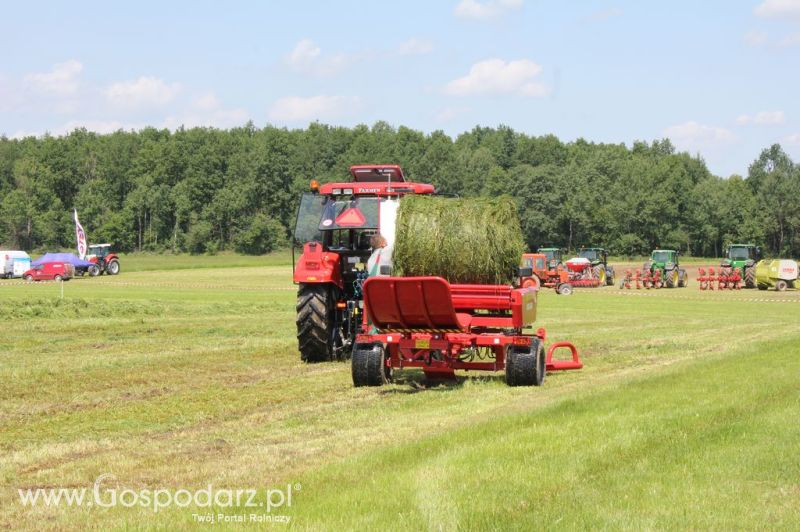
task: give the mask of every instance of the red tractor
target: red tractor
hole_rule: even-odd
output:
[[[90,276],[97,276],[105,273],[109,275],[117,275],[120,271],[120,267],[119,258],[117,254],[111,251],[111,244],[106,243],[104,244],[95,244],[89,245],[86,260],[94,264],[87,269]]]
[[[560,250],[557,258],[555,260],[550,254],[541,251],[538,253],[527,253],[522,255],[521,265],[523,269],[530,268],[531,272],[531,276],[521,276],[519,285],[526,289],[530,287],[539,288],[543,286],[555,288],[557,294],[568,295],[572,293],[572,285],[570,282],[570,274],[564,268],[560,261]]]
[[[371,253],[370,238],[380,232],[393,245],[398,198],[407,194],[434,194],[434,185],[408,182],[398,165],[360,165],[350,167],[351,182],[328,183],[320,186],[316,180],[311,180],[310,191],[301,197],[295,229],[293,252],[295,247],[302,246],[302,253],[294,266],[293,279],[298,286],[296,325],[301,359],[306,362],[350,359],[355,335],[362,332],[364,317],[362,284],[367,279],[366,263]]]

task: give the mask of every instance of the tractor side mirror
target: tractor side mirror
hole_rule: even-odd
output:
[[[392,266],[387,265],[384,265],[380,266],[380,275],[392,276]]]
[[[529,267],[522,267],[518,268],[518,276],[521,277],[531,277],[533,274],[533,268]]]

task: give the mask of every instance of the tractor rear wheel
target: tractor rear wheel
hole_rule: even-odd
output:
[[[312,363],[332,360],[332,345],[334,313],[334,295],[331,286],[327,284],[300,284],[298,290],[296,323],[298,343],[302,361]]]
[[[118,261],[116,260],[111,260],[106,266],[106,273],[110,275],[117,275],[120,271],[120,266]]]
[[[665,275],[664,284],[667,288],[672,288],[676,287],[679,283],[679,274],[677,268],[672,270],[664,270],[664,277]]]
[[[680,271],[679,269],[679,278],[678,287],[687,287],[689,282],[688,274],[687,274],[686,270],[681,269]]]
[[[751,266],[752,267],[744,267],[744,276],[743,276],[746,288],[756,288],[755,271],[755,267]]]
[[[607,274],[607,280],[606,284],[609,286],[614,286],[615,282],[615,272],[613,268],[614,267],[609,267],[606,272]]]
[[[386,365],[385,350],[381,344],[357,344],[354,348],[351,361],[353,385],[357,387],[368,386],[379,386],[389,383],[391,379],[391,368]]]
[[[594,267],[592,272],[594,279],[599,280],[600,286],[604,286],[607,281],[606,268],[601,264]]]
[[[533,338],[530,346],[511,346],[508,351],[506,359],[505,377],[506,383],[510,386],[541,386],[544,381],[546,370],[544,346],[539,338]]]

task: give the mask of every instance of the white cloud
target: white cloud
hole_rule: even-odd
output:
[[[433,50],[433,45],[430,41],[416,38],[412,38],[402,43],[401,43],[397,50],[397,54],[405,56],[416,55],[425,55],[431,53]]]
[[[765,0],[755,8],[754,12],[757,16],[766,18],[771,17],[776,17],[780,18],[785,17],[793,17],[800,18],[800,0]]]
[[[436,114],[435,118],[437,122],[449,122],[468,112],[472,110],[470,107],[446,107]]]
[[[192,99],[190,108],[184,112],[170,115],[163,121],[163,127],[174,129],[182,126],[187,128],[196,127],[207,127],[226,128],[242,126],[250,119],[249,113],[244,109],[240,108],[226,109],[214,92],[207,92],[197,96]]]
[[[800,133],[794,133],[784,138],[784,143],[795,146],[800,146]]]
[[[114,105],[125,108],[160,107],[170,103],[181,90],[180,84],[176,83],[167,84],[159,78],[148,76],[142,76],[135,80],[118,82],[114,83],[107,88],[105,92],[107,99]]]
[[[541,66],[527,59],[508,61],[497,59],[488,59],[474,64],[466,76],[451,81],[443,88],[446,94],[457,96],[482,95],[517,95],[531,97],[540,97],[548,94],[548,87],[534,79],[542,70]]]
[[[476,20],[485,20],[494,18],[514,10],[520,9],[523,4],[523,0],[490,0],[486,1],[470,0],[461,0],[454,10],[454,14],[460,18]]]
[[[300,73],[321,76],[329,76],[334,75],[340,72],[356,60],[355,58],[344,54],[338,54],[331,56],[327,56],[323,55],[321,48],[309,39],[304,39],[299,41],[293,50],[285,59],[286,64],[295,71]]]
[[[212,92],[208,92],[197,96],[192,100],[192,106],[197,109],[202,110],[213,110],[217,109],[222,105],[216,95]]]
[[[744,41],[748,44],[752,46],[762,46],[768,43],[769,37],[767,33],[763,31],[759,30],[751,30],[744,35]]]
[[[800,33],[794,33],[787,36],[782,39],[778,42],[778,46],[785,48],[792,47],[800,45]]]
[[[679,150],[693,151],[703,149],[713,148],[735,141],[735,135],[727,129],[720,127],[701,124],[695,121],[689,121],[682,124],[674,125],[669,127],[664,131],[664,135],[669,138]]]
[[[349,97],[320,95],[311,97],[301,97],[293,96],[281,98],[275,101],[269,111],[269,119],[278,122],[303,122],[317,120],[330,120],[349,115],[356,109],[360,107],[360,102],[359,98]]]
[[[78,61],[73,59],[68,61],[54,65],[51,71],[43,73],[35,73],[25,76],[25,81],[28,86],[38,92],[52,94],[59,96],[67,96],[75,94],[78,91],[80,84],[79,76],[83,70],[83,65]]]
[[[737,117],[736,122],[741,125],[747,125],[751,124],[762,125],[770,125],[781,124],[785,122],[785,116],[783,111],[764,111],[756,113],[755,115],[741,115]]]

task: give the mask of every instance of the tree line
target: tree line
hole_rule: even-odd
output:
[[[251,254],[265,253],[288,244],[300,195],[313,177],[322,182],[347,179],[350,164],[397,163],[416,181],[433,183],[440,192],[468,196],[510,194],[516,199],[526,242],[529,246],[556,245],[572,248],[582,245],[605,246],[618,255],[640,255],[660,246],[699,256],[720,256],[729,242],[759,243],[770,254],[800,256],[800,169],[777,144],[763,150],[750,166],[747,175],[723,178],[712,175],[701,157],[677,152],[668,139],[624,145],[577,141],[563,142],[553,135],[529,136],[504,126],[493,128],[477,127],[453,139],[439,130],[429,134],[381,122],[349,128],[312,123],[305,129],[245,126],[228,130],[201,128],[170,130],[150,128],[99,135],[79,128],[67,135],[10,139],[0,136],[0,243],[7,247],[36,251],[75,247],[71,208],[76,207],[91,242],[110,242],[120,251],[159,251],[206,253],[230,250]]]

